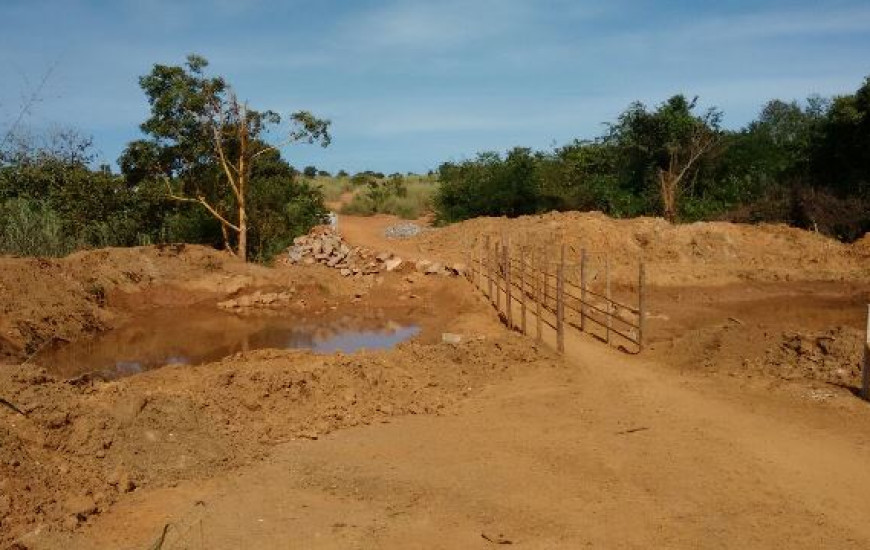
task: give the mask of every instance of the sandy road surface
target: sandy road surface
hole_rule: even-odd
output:
[[[428,220],[423,219],[412,222],[391,215],[379,214],[368,217],[340,215],[338,219],[338,228],[344,238],[353,245],[365,247],[375,250],[388,250],[394,252],[404,258],[412,261],[432,257],[432,247],[415,239],[410,240],[400,239],[391,239],[384,236],[384,230],[393,225],[404,223],[415,223],[424,227],[429,225]]]
[[[672,373],[606,349],[573,333],[568,337],[566,367],[493,386],[445,417],[402,418],[391,423],[338,432],[316,442],[295,442],[279,447],[268,461],[241,471],[241,475],[137,496],[106,514],[72,548],[101,548],[149,541],[167,520],[181,530],[170,532],[167,548],[487,548],[501,538],[523,548],[870,548],[870,407],[855,403],[823,409],[719,380],[714,384]]]
[[[737,348],[780,330],[785,317],[801,320],[801,297],[830,288],[842,297],[825,306],[822,299],[806,300],[806,310],[818,311],[809,328],[855,323],[851,310],[865,299],[866,284],[850,287],[755,287],[749,308],[746,293],[731,287],[684,292],[683,301],[696,307],[666,309],[670,297],[652,305],[672,320],[652,330],[660,336],[655,352],[640,358],[616,352],[573,330],[567,334],[565,361],[552,368],[537,367],[510,378],[501,378],[435,416],[405,416],[367,426],[336,431],[315,441],[291,441],[272,448],[267,459],[200,481],[181,481],[173,487],[139,489],[74,533],[50,534],[33,547],[81,549],[100,548],[147,548],[169,524],[163,548],[489,548],[508,542],[519,548],[869,548],[870,539],[870,407],[836,385],[822,383],[826,397],[816,401],[813,387],[799,382],[782,392],[783,380],[740,371]],[[386,217],[342,218],[339,225],[350,243],[394,250],[413,259],[420,242],[385,240],[380,231],[397,220]],[[709,374],[699,363],[718,349],[734,353],[735,377]],[[701,339],[703,347],[682,352],[682,339]],[[775,302],[763,302],[776,291],[783,295]],[[777,307],[794,302],[787,316]],[[715,305],[731,293],[730,305]],[[739,323],[727,319],[739,313]]]

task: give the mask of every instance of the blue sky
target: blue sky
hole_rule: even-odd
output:
[[[69,125],[94,138],[101,160],[112,164],[128,140],[139,137],[138,125],[147,115],[147,102],[136,81],[156,63],[177,64],[191,51],[209,58],[212,72],[225,76],[252,106],[288,112],[304,108],[333,121],[334,142],[328,149],[298,144],[283,151],[295,166],[311,164],[330,170],[425,171],[446,160],[462,160],[484,150],[503,150],[518,145],[543,149],[575,139],[593,137],[634,99],[653,105],[676,93],[700,96],[702,105],[723,108],[726,126],[737,128],[753,118],[768,98],[800,99],[812,94],[828,95],[853,92],[870,72],[870,3],[855,1],[739,1],[697,2],[617,0],[594,2],[562,0],[361,0],[357,1],[173,0],[0,0],[0,128],[5,128],[18,112],[22,97],[50,67],[54,67],[28,122],[34,129]]]

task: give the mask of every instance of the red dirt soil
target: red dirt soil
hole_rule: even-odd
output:
[[[867,237],[849,246],[785,227],[700,224],[674,227],[661,220],[610,220],[596,214],[561,214],[514,220],[478,219],[396,242],[382,236],[394,218],[341,218],[338,225],[350,243],[395,251],[410,259],[462,260],[467,240],[485,233],[538,243],[552,235],[612,258],[626,291],[635,279],[637,254],[644,253],[650,273],[649,349],[638,357],[621,353],[570,330],[564,358],[500,325],[492,309],[467,281],[402,273],[350,281],[323,267],[254,267],[199,247],[93,251],[56,261],[0,259],[1,349],[9,363],[19,363],[51,338],[75,339],[132,321],[155,307],[205,307],[256,289],[292,291],[302,302],[287,307],[290,315],[400,307],[425,324],[423,337],[387,352],[332,355],[272,350],[242,353],[208,365],[167,367],[109,383],[87,377],[63,381],[32,365],[0,367],[0,396],[21,412],[0,405],[0,544],[31,548],[149,548],[165,533],[161,548],[485,548],[508,543],[527,548],[766,548],[870,548],[870,406],[854,397],[866,304],[870,299],[870,242]],[[439,344],[442,331],[463,335],[460,344]]]

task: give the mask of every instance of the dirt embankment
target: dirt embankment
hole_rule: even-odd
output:
[[[152,286],[172,285],[182,290],[193,272],[198,275],[222,273],[229,259],[222,253],[202,247],[179,246],[108,249],[77,253],[61,259],[25,258],[0,258],[0,360],[17,360],[27,356],[51,339],[73,340],[82,334],[104,330],[120,322],[119,314],[107,305],[112,294]],[[175,299],[194,299],[202,296],[190,289],[191,293],[180,293]]]
[[[845,244],[819,234],[781,225],[752,225],[721,222],[704,222],[675,225],[660,218],[614,219],[599,213],[566,212],[516,218],[477,218],[409,239],[405,246],[416,246],[420,254],[438,257],[446,261],[459,261],[472,240],[481,235],[507,236],[515,243],[525,243],[534,247],[549,246],[554,255],[558,243],[564,242],[575,261],[580,250],[585,248],[594,262],[604,255],[609,256],[614,268],[614,281],[628,283],[636,281],[638,260],[643,257],[647,265],[647,281],[656,286],[716,285],[753,281],[785,282],[796,281],[870,281],[870,235],[852,244]]]
[[[158,487],[186,479],[204,478],[263,456],[271,445],[295,438],[315,438],[341,427],[383,421],[396,414],[438,414],[458,398],[523,369],[555,365],[547,352],[530,347],[516,336],[509,335],[499,338],[467,341],[459,345],[433,345],[407,344],[390,353],[323,356],[300,352],[268,350],[240,355],[202,367],[169,367],[112,382],[57,380],[34,366],[0,367],[0,387],[6,400],[21,412],[0,406],[0,518],[0,546],[41,525],[72,527],[105,510],[123,494],[141,486]]]
[[[841,386],[854,390],[859,387],[870,283],[814,282],[770,283],[747,282],[740,284],[707,287],[657,288],[650,293],[648,324],[648,348],[646,354],[664,364],[684,371],[735,376],[764,376],[777,383],[804,381],[819,386]]]
[[[475,239],[489,234],[492,238],[510,237],[512,242],[550,250],[550,261],[558,257],[558,243],[566,242],[572,267],[565,271],[569,281],[579,284],[576,264],[580,249],[585,248],[590,255],[588,283],[594,291],[603,292],[602,256],[610,257],[617,300],[631,304],[637,303],[637,261],[644,257],[648,286],[647,351],[664,363],[685,370],[736,375],[763,375],[786,380],[803,379],[854,388],[859,384],[863,334],[870,295],[870,234],[851,244],[844,244],[819,234],[780,225],[751,225],[722,222],[673,225],[662,219],[645,218],[618,220],[596,213],[567,212],[516,218],[480,218],[425,232],[399,242],[410,258],[435,258],[445,262],[461,260]],[[396,220],[345,217],[341,220],[349,242],[384,240],[383,228]]]
[[[58,260],[3,259],[3,350],[8,364],[0,363],[0,502],[0,547],[35,529],[73,529],[109,508],[126,493],[142,487],[165,487],[181,480],[204,479],[264,456],[272,445],[295,438],[314,438],[341,427],[385,421],[396,414],[437,414],[462,397],[490,383],[513,376],[520,369],[556,366],[550,354],[503,330],[460,280],[396,273],[349,280],[322,266],[271,269],[238,261],[202,247],[147,247],[86,252]],[[293,295],[288,303],[256,314],[301,315],[308,319],[399,308],[422,328],[422,336],[392,352],[322,355],[298,351],[265,350],[238,354],[201,367],[172,366],[109,382],[85,376],[65,381],[32,364],[13,365],[50,339],[78,340],[91,333],[130,322],[153,308],[172,306],[178,315],[258,291]],[[444,330],[464,335],[459,345],[437,344]],[[238,311],[238,322],[257,324],[250,311]]]
[[[0,257],[0,361],[18,363],[49,343],[70,341],[118,326],[129,320],[132,312],[153,307],[173,307],[212,302],[242,292],[249,288],[291,290],[296,298],[310,300],[331,297],[337,299],[354,295],[354,285],[338,283],[325,286],[320,282],[318,272],[291,273],[241,261],[222,252],[207,247],[190,245],[168,245],[143,247],[104,249],[81,252],[59,259]]]
[[[208,305],[256,290],[291,294],[287,312],[401,306],[417,319],[429,335],[390,352],[340,355],[270,350],[240,354],[200,367],[169,367],[110,382],[88,379],[60,380],[33,365],[0,367],[0,518],[0,546],[36,529],[78,529],[130,491],[211,477],[266,455],[274,444],[294,438],[313,438],[345,426],[383,422],[396,415],[437,414],[484,386],[540,369],[562,368],[565,364],[520,336],[503,331],[488,308],[461,280],[396,273],[356,280],[320,267],[270,269],[243,263],[206,248],[189,246],[99,250],[54,260],[0,258],[0,362],[17,363],[54,338],[71,340],[130,321],[142,307]],[[847,246],[811,233],[781,227],[716,224],[671,225],[661,220],[612,220],[596,214],[565,214],[514,219],[480,219],[425,233],[403,242],[403,257],[460,261],[470,235],[507,233],[519,242],[542,243],[561,234],[574,251],[584,246],[596,254],[609,253],[625,288],[634,280],[637,256],[643,254],[649,269],[649,357],[673,367],[805,379],[854,386],[856,353],[866,300],[870,298],[870,238]],[[460,345],[433,343],[443,330],[465,335]],[[362,222],[344,227],[365,232]],[[345,234],[351,243],[361,236]]]

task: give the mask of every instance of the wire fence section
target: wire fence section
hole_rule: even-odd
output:
[[[466,276],[493,304],[508,327],[530,335],[533,331],[539,340],[543,340],[544,326],[555,331],[558,351],[563,353],[565,328],[570,326],[626,351],[636,353],[643,351],[645,306],[645,265],[641,258],[637,263],[637,276],[635,282],[615,284],[611,279],[612,267],[609,256],[589,254],[585,249],[577,250],[553,239],[548,242],[515,244],[507,237],[498,238],[491,235],[482,235],[466,241],[467,266]]]

